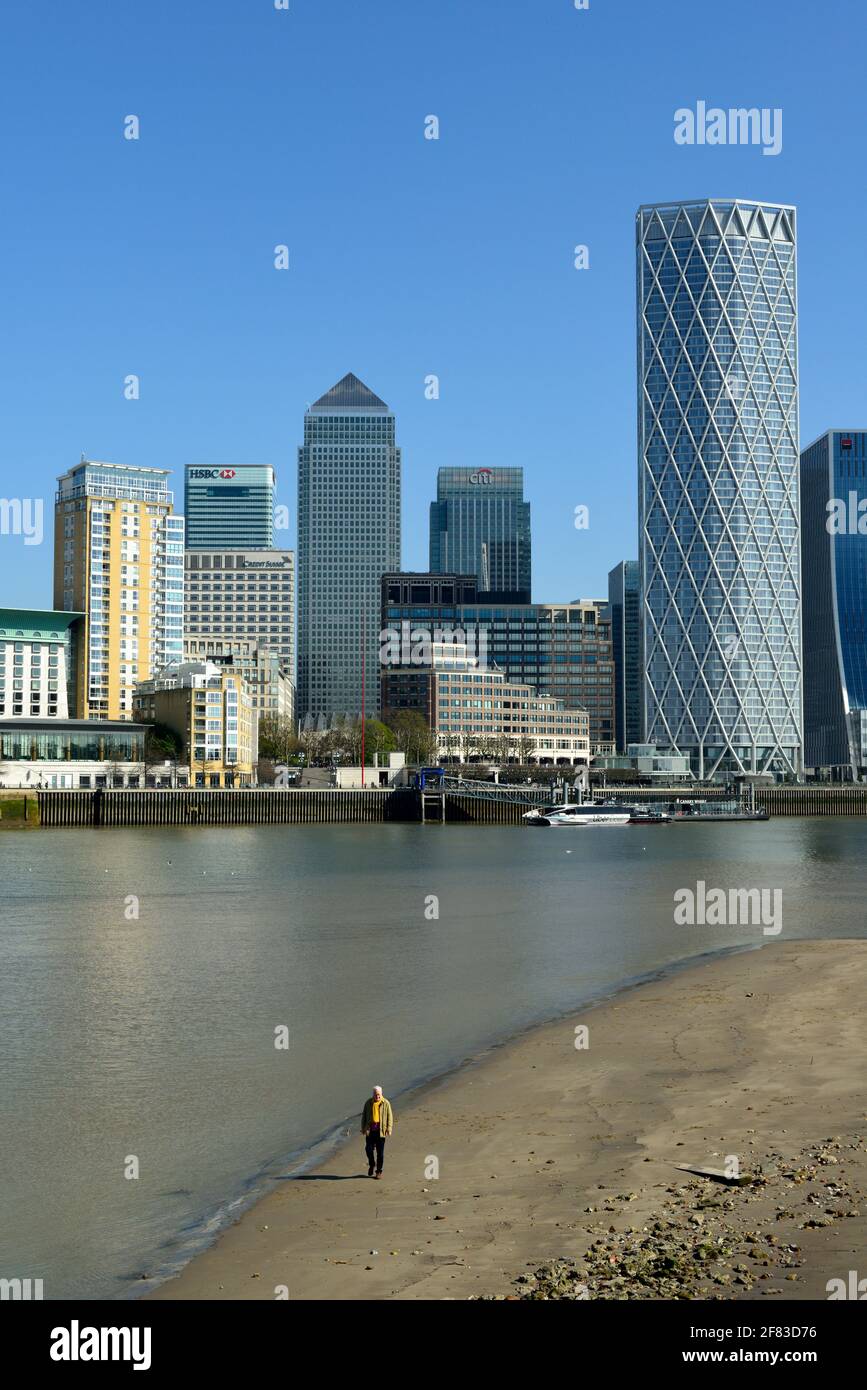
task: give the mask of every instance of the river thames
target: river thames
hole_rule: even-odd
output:
[[[0,1277],[43,1278],[45,1298],[129,1296],[175,1268],[274,1179],[310,1159],[313,1144],[330,1142],[379,1082],[392,1097],[519,1031],[649,974],[724,948],[762,945],[763,925],[693,926],[676,923],[673,896],[682,889],[782,890],[779,939],[867,936],[867,823],[854,819],[781,819],[762,824],[706,824],[549,831],[521,828],[396,825],[4,832],[0,837],[0,1032],[4,1065],[0,1079],[3,1213]]]

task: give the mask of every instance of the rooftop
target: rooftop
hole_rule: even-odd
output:
[[[338,409],[365,409],[383,411],[389,411],[387,404],[367,387],[354,373],[349,373],[309,407],[311,411]]]

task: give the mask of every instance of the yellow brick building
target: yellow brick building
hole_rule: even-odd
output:
[[[184,519],[173,515],[173,495],[167,488],[168,470],[82,461],[58,480],[55,517],[54,596],[55,608],[84,612],[84,631],[78,654],[75,706],[78,718],[132,719],[135,685],[183,656]]]
[[[258,718],[251,694],[241,677],[210,662],[176,664],[165,668],[137,686],[134,701],[135,719],[141,723],[164,725],[177,735],[182,745],[179,762],[189,766],[190,786],[239,787],[255,785],[258,756]]]

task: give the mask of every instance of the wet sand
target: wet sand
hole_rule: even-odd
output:
[[[855,1269],[867,1276],[867,1065],[864,1013],[867,996],[867,941],[782,942],[704,962],[524,1035],[398,1103],[382,1181],[367,1179],[362,1139],[354,1135],[314,1171],[282,1180],[213,1245],[146,1297],[162,1299],[458,1299],[520,1295],[526,1286],[514,1282],[546,1262],[570,1258],[595,1297],[653,1296],[827,1298],[826,1281]],[[683,1242],[699,1229],[727,1251],[674,1295],[667,1285],[637,1285],[627,1260],[615,1285],[592,1277],[605,1239],[604,1265],[616,1267],[624,1248],[655,1225]],[[736,1188],[677,1171],[678,1162],[722,1168],[732,1154],[752,1183]],[[576,1026],[589,1028],[589,1047],[576,1049]]]

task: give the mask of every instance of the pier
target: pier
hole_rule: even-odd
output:
[[[442,788],[419,791],[413,788],[381,789],[247,789],[51,790],[10,794],[0,805],[4,825],[40,825],[44,827],[113,827],[155,825],[231,825],[412,822],[457,824],[520,824],[527,809],[553,801],[549,790],[445,778]],[[755,806],[772,816],[867,816],[867,787],[784,786],[755,789]],[[679,788],[609,788],[596,794],[596,799],[615,799],[630,803],[670,802],[678,798],[710,801],[725,800],[724,790]]]

